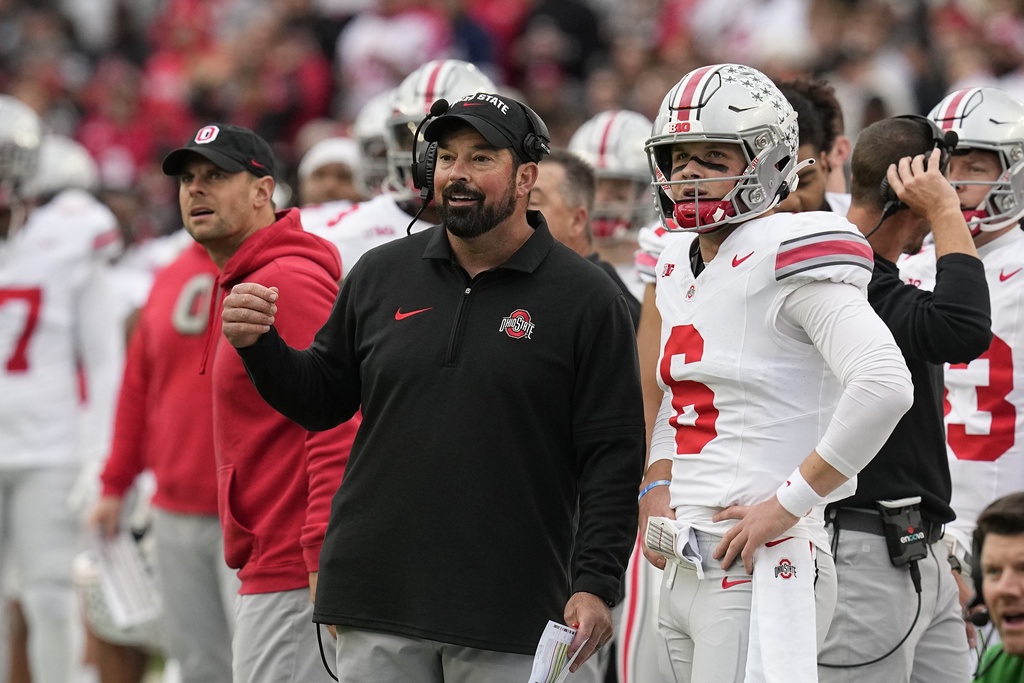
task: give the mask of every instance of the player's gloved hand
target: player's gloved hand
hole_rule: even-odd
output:
[[[638,518],[641,549],[646,559],[657,568],[664,569],[667,562],[666,556],[650,551],[643,542],[647,527],[649,517],[664,517],[675,520],[675,514],[670,505],[669,486],[662,485],[653,487],[645,493],[639,501],[639,514]],[[641,492],[652,482],[664,480],[671,480],[671,460],[663,460],[652,463],[645,476],[640,488]]]

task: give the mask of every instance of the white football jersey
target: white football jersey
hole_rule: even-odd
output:
[[[944,409],[947,447],[952,483],[951,505],[957,518],[945,527],[968,549],[978,515],[989,503],[1008,493],[1024,490],[1024,232],[1014,229],[978,249],[984,264],[991,299],[993,340],[988,350],[969,364],[946,364]],[[934,245],[901,262],[900,274],[904,281],[930,291],[934,288],[936,265]]]
[[[634,263],[637,276],[643,284],[655,284],[657,279],[656,266],[660,256],[673,237],[681,237],[687,245],[692,241],[692,237],[686,237],[687,233],[683,233],[679,235],[672,235],[663,226],[660,221],[651,225],[640,228],[637,239],[638,245]]]
[[[778,214],[746,222],[725,239],[718,252],[698,278],[692,275],[689,250],[695,235],[673,235],[657,262],[657,304],[663,320],[658,380],[673,402],[669,423],[674,429],[671,502],[678,518],[706,532],[721,534],[735,522],[711,523],[710,513],[732,505],[751,505],[766,501],[821,441],[844,389],[815,346],[778,330],[776,322],[785,299],[792,292],[811,281],[850,283],[865,292],[874,265],[869,245],[850,223],[832,213],[813,212],[801,214]],[[794,527],[820,545],[825,544],[821,507]],[[851,493],[846,485],[830,497],[830,501]]]
[[[105,455],[113,422],[113,408],[122,370],[124,337],[109,276],[109,256],[121,249],[115,216],[103,205],[84,192],[70,189],[31,213],[25,225],[7,240],[0,240],[0,468],[74,463],[83,455]],[[84,371],[88,397],[88,418],[79,424],[81,396],[78,380],[79,367]],[[83,424],[89,433],[81,434]]]
[[[333,243],[339,251],[342,263],[343,279],[363,254],[371,249],[404,236],[412,217],[399,206],[392,195],[385,193],[363,202],[353,203],[343,200],[308,206],[300,208],[301,221],[304,229]],[[411,230],[416,232],[432,227],[429,223],[418,219]]]
[[[654,269],[660,255],[667,245],[673,238],[673,233],[665,229],[660,220],[653,224],[640,229],[638,235],[638,249],[635,255],[635,269],[638,277],[644,284],[655,284],[657,278]],[[849,210],[851,202],[851,195],[847,193],[826,192],[826,200],[834,214],[845,217]]]

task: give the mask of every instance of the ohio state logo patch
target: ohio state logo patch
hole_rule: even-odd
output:
[[[198,131],[195,137],[194,142],[198,144],[206,144],[214,141],[217,137],[220,131],[218,126],[214,125],[208,125]]]
[[[783,558],[775,568],[774,571],[776,578],[789,579],[796,576],[796,568],[787,558]]]
[[[517,309],[503,319],[500,326],[499,331],[503,331],[512,339],[530,338],[535,327],[535,324],[531,322],[531,317],[528,311]]]

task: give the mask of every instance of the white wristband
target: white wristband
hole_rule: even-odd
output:
[[[778,489],[776,495],[782,507],[795,516],[800,517],[806,516],[814,507],[824,501],[824,497],[818,495],[803,477],[798,467]]]

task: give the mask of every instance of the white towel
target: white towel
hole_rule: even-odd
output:
[[[817,663],[816,620],[814,585],[815,576],[814,557],[816,551],[809,540],[798,537],[783,537],[764,545],[754,553],[750,627],[745,678],[746,683],[817,683]]]

